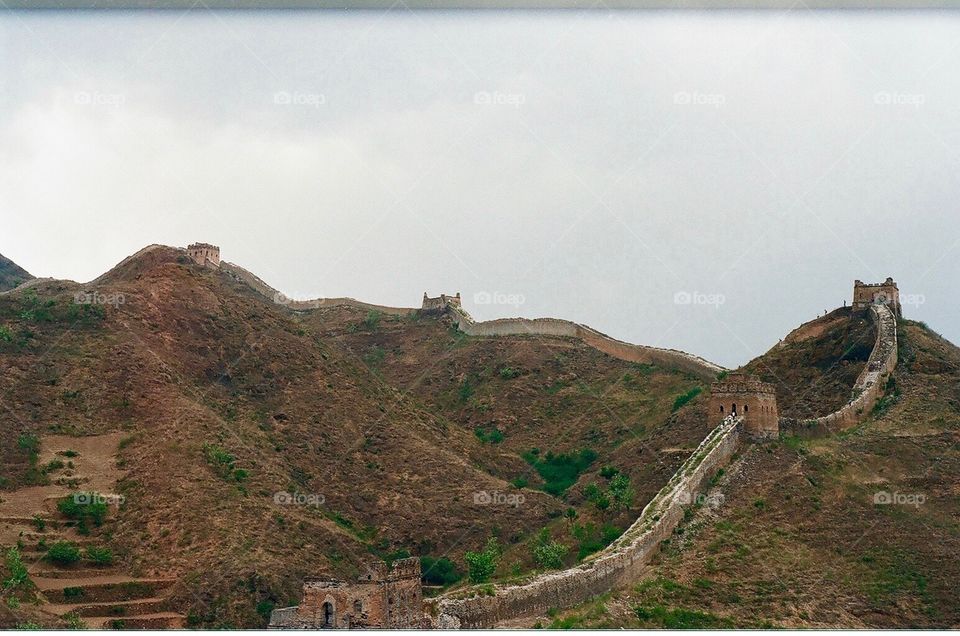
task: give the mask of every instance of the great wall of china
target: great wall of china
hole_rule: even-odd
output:
[[[572,606],[638,578],[663,541],[670,537],[684,515],[684,507],[690,504],[719,469],[727,465],[744,441],[778,436],[782,432],[805,436],[827,435],[858,424],[868,415],[885,390],[888,379],[898,362],[897,317],[901,311],[896,284],[891,280],[870,286],[855,281],[853,310],[868,311],[877,328],[877,336],[868,361],[856,381],[849,401],[837,411],[811,420],[776,419],[766,422],[763,413],[777,413],[756,408],[749,414],[743,397],[738,397],[743,413],[727,413],[616,542],[570,569],[539,574],[523,582],[457,589],[423,603],[435,628],[486,628],[508,620],[544,614],[551,608]],[[515,318],[476,322],[460,306],[460,296],[424,297],[421,308],[397,308],[365,303],[346,297],[305,301],[291,300],[242,267],[219,261],[219,250],[207,244],[196,244],[187,251],[200,265],[217,267],[272,301],[296,311],[343,305],[395,315],[405,315],[420,311],[449,313],[460,330],[469,335],[487,337],[522,335],[573,337],[616,358],[680,369],[706,380],[714,380],[725,369],[696,356],[679,351],[629,344],[609,337],[586,326],[564,320]],[[271,627],[291,626],[297,617],[296,607],[277,609]],[[756,382],[763,394],[754,405],[769,402],[770,387]],[[725,387],[731,383],[722,380],[716,385]],[[758,428],[754,420],[764,420],[764,425]]]

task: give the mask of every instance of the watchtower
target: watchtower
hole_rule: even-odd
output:
[[[214,267],[219,267],[220,261],[220,247],[205,243],[192,243],[187,248],[187,252],[191,259],[201,265],[207,265],[208,263]]]
[[[734,372],[712,384],[708,409],[710,425],[715,426],[728,416],[733,415],[743,418],[744,432],[756,438],[776,438],[779,434],[779,418],[774,385],[767,383],[747,374]]]
[[[868,309],[871,304],[886,304],[898,318],[902,316],[898,286],[891,276],[882,283],[867,284],[857,279],[854,283],[854,289],[852,306],[854,311],[860,311]]]

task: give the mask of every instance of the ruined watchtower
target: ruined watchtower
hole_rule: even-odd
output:
[[[429,312],[440,312],[445,311],[448,305],[457,307],[461,307],[461,297],[459,292],[454,296],[450,296],[443,294],[435,298],[430,298],[424,291],[421,310]]]
[[[778,414],[775,389],[773,385],[761,381],[750,375],[734,372],[712,384],[709,405],[709,421],[713,427],[730,415],[743,417],[744,432],[757,438],[775,438],[779,435]]]
[[[187,252],[191,259],[201,265],[205,265],[209,264],[214,267],[219,267],[220,261],[220,247],[205,243],[192,243],[187,248]]]
[[[421,628],[429,625],[423,609],[420,560],[416,557],[394,561],[392,569],[380,561],[366,563],[364,571],[354,583],[335,579],[309,579],[304,583],[302,600],[299,606],[275,610],[271,617],[270,628],[322,629],[327,628]]]
[[[868,309],[871,304],[886,304],[898,318],[902,316],[898,286],[891,276],[881,283],[866,284],[859,280],[854,281],[853,306],[854,312]]]

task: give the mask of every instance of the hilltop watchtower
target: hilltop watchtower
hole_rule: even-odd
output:
[[[205,243],[192,243],[187,248],[187,252],[191,259],[201,265],[207,265],[208,263],[214,267],[219,267],[220,263],[220,247]]]
[[[898,318],[902,316],[898,286],[891,276],[882,283],[866,284],[859,280],[854,281],[853,306],[854,312],[868,309],[871,304],[883,304],[888,306]]]
[[[424,292],[421,309],[424,311],[437,312],[441,312],[446,310],[447,306],[461,307],[461,297],[459,292],[454,296],[450,296],[443,294],[435,298],[431,298]]]
[[[776,438],[779,434],[779,419],[775,387],[745,373],[731,373],[724,378],[713,383],[708,407],[710,424],[714,427],[729,415],[743,417],[744,431],[755,438]]]

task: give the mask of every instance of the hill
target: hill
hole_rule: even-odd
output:
[[[0,292],[12,289],[22,283],[33,278],[28,272],[9,259],[0,254]]]
[[[955,627],[960,621],[960,603],[954,589],[960,577],[960,499],[956,496],[960,475],[960,350],[920,323],[901,321],[899,328],[900,362],[883,398],[864,423],[841,434],[813,440],[786,437],[772,443],[749,446],[729,468],[712,496],[720,505],[694,508],[651,568],[650,576],[634,587],[561,614],[556,621],[568,626],[650,627],[917,628]],[[829,316],[802,328],[808,342],[821,335],[834,344],[844,329]],[[747,366],[776,369],[783,359],[782,349],[776,349]],[[826,358],[848,349],[838,345],[817,355]]]
[[[272,302],[226,272],[194,264],[182,250],[151,245],[88,285],[49,280],[0,296],[0,388],[5,441],[0,452],[0,514],[8,535],[24,546],[41,597],[95,618],[119,605],[76,607],[64,603],[69,586],[116,603],[115,579],[145,589],[149,603],[134,595],[123,603],[145,609],[125,618],[128,624],[260,627],[271,607],[295,602],[305,576],[355,577],[363,560],[416,554],[450,559],[462,569],[464,552],[480,548],[492,534],[507,548],[501,577],[531,568],[531,543],[543,527],[569,545],[569,564],[613,539],[705,434],[698,380],[678,372],[618,361],[570,338],[471,338],[455,331],[444,316],[376,317],[345,307],[298,312]],[[85,489],[112,490],[123,497],[102,526],[80,537],[73,522],[56,509],[57,502]],[[76,565],[51,569],[48,537],[108,548],[115,558],[109,575]],[[601,511],[584,499],[584,487],[595,482],[605,486],[615,471],[629,476],[636,497],[616,511]],[[101,459],[84,463],[68,440],[86,441]],[[482,497],[511,494],[522,505],[495,505]],[[572,507],[581,525],[576,538],[563,515]],[[16,612],[6,623],[39,620]],[[62,625],[49,615],[40,623]]]

